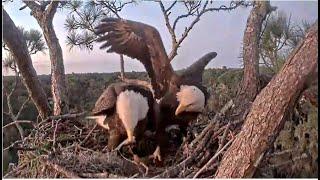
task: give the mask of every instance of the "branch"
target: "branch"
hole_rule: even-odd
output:
[[[109,178],[111,174],[109,172],[106,172],[102,173],[79,173],[79,177],[80,176],[84,178]],[[115,175],[115,177],[118,177],[118,175]]]
[[[86,112],[83,112],[75,114],[69,114],[69,113],[67,114],[55,116],[50,116],[39,124],[38,126],[41,126],[39,125],[49,120],[65,119],[70,118],[75,118],[83,116],[88,112],[84,111]]]
[[[24,102],[21,106],[18,112],[15,116],[15,119],[18,119],[22,111],[25,107],[25,106],[30,100],[30,98],[31,100],[30,95]]]
[[[29,7],[31,11],[40,13],[41,12],[42,12],[41,6],[34,1],[23,0],[23,1],[26,5],[27,6]],[[25,7],[24,5],[21,9],[20,7],[20,10],[24,9]]]
[[[55,148],[56,140],[56,133],[58,126],[58,125],[61,120],[60,118],[56,123],[55,128],[53,134],[53,142],[52,147]]]
[[[282,162],[284,161],[279,162],[281,163],[270,165],[269,168],[275,169],[280,167],[283,166],[290,164],[293,164],[297,161],[301,161],[301,160],[309,158],[307,154],[305,153],[304,152],[301,156],[295,157],[293,159],[286,161]]]
[[[231,140],[225,145],[217,152],[216,153],[201,169],[195,174],[193,178],[195,178],[199,176],[203,171],[207,169],[210,164],[212,164],[212,163],[227,147],[235,140],[233,139]]]
[[[159,1],[159,4],[162,12],[165,19],[166,26],[171,36],[172,44],[173,47],[171,48],[174,49],[177,43],[176,36],[174,30],[171,26],[169,19],[169,17],[168,12],[167,14],[168,9],[166,10],[162,2],[163,1]],[[173,6],[175,4],[174,2]],[[171,6],[170,10],[172,8]]]
[[[58,172],[64,175],[68,178],[78,178],[76,179],[80,178],[77,174],[71,171],[70,171],[63,167],[47,159],[43,160],[45,159],[41,159],[41,161]]]
[[[189,11],[185,14],[178,16],[175,20],[172,27],[171,26],[169,21],[169,17],[168,17],[170,13],[169,10],[173,7],[170,7],[176,4],[172,4],[168,9],[165,9],[161,1],[159,1],[160,6],[164,16],[166,24],[168,30],[171,35],[172,43],[172,48],[170,53],[169,56],[170,61],[172,61],[175,56],[177,55],[177,51],[181,44],[188,35],[191,30],[197,22],[199,22],[201,16],[206,13],[208,12],[224,10],[222,11],[229,11],[234,9],[240,6],[241,5],[248,6],[252,4],[245,4],[244,1],[235,2],[233,1],[231,2],[229,7],[227,7],[223,5],[218,8],[207,8],[209,1],[206,1],[200,10],[201,5],[201,1],[197,4],[189,8],[186,4],[185,4],[188,10]],[[178,23],[180,19],[189,17],[190,16],[196,16],[196,17],[191,23],[188,27],[186,27],[180,39],[177,40],[175,32]]]
[[[2,127],[2,129],[4,129],[17,123],[23,123],[32,124],[34,127],[34,122],[30,120],[19,120],[9,123]]]
[[[118,14],[118,10],[114,3],[113,4],[109,4],[112,3],[107,1],[102,1],[102,2],[105,7],[106,8],[110,10],[113,14],[117,16],[117,18],[121,19],[120,15]],[[121,7],[120,11],[122,9]],[[111,7],[112,6],[114,7]]]
[[[93,128],[92,128],[83,141],[79,144],[80,146],[84,144],[89,138],[95,128],[97,127],[97,122]]]
[[[48,19],[48,21],[52,20],[60,2],[61,1],[52,1],[49,5],[45,12],[46,19]]]
[[[22,143],[24,142],[22,140],[18,140],[16,141],[7,147],[2,150],[4,151],[9,150],[11,148],[15,147],[17,144]]]
[[[168,13],[174,6],[177,2],[177,0],[176,0],[166,9],[165,13]]]

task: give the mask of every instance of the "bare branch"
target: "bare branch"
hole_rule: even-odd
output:
[[[174,6],[177,2],[177,0],[175,0],[166,10],[165,12],[168,13]]]
[[[77,174],[71,171],[70,171],[63,167],[53,162],[46,158],[47,159],[42,159],[40,160],[48,166],[52,168],[58,172],[62,174],[68,178],[80,178]]]
[[[22,111],[25,107],[25,106],[30,100],[30,98],[31,100],[30,95],[24,102],[21,106],[18,112],[15,116],[16,116],[15,119],[18,119]]]
[[[34,122],[29,120],[19,120],[9,123],[2,127],[2,129],[4,129],[10,126],[14,125],[18,123],[18,124],[21,123],[25,123],[34,125]]]
[[[195,178],[199,176],[202,172],[208,168],[211,163],[212,165],[212,163],[225,149],[233,142],[235,138],[231,140],[219,150],[215,153],[215,154],[202,168],[195,174],[193,178]]]
[[[187,11],[187,12],[181,15],[177,16],[173,22],[173,25],[170,24],[170,21],[169,16],[171,13],[172,8],[177,4],[177,1],[175,1],[167,8],[165,8],[162,1],[158,1],[168,30],[170,35],[171,35],[172,47],[169,56],[170,61],[172,61],[175,56],[177,55],[177,51],[181,44],[185,39],[188,35],[191,30],[197,22],[199,22],[201,16],[208,12],[217,11],[229,11],[234,9],[242,5],[247,6],[252,5],[243,1],[231,1],[230,6],[228,7],[224,5],[221,6],[217,8],[210,8],[208,7],[209,1],[205,1],[202,6],[202,1],[182,1]],[[182,34],[180,38],[177,38],[177,35],[175,31],[179,21],[185,18],[191,17],[195,15],[195,19],[192,20],[189,26],[185,27],[185,31]]]
[[[54,15],[55,14],[57,9],[60,2],[61,1],[52,1],[49,5],[45,12],[47,20],[48,19],[53,19]]]
[[[41,6],[34,1],[23,0],[23,1],[26,5],[27,6],[31,9],[31,11],[37,12],[41,12],[42,10],[41,11]],[[20,10],[24,9],[25,8],[20,8]]]
[[[168,15],[167,11],[164,6],[162,2],[163,1],[159,1],[159,4],[163,14],[164,18],[165,18],[166,26],[171,36],[172,44],[173,48],[172,46],[172,50],[176,45],[177,43],[176,36],[174,30],[171,26]]]
[[[93,131],[97,126],[97,122],[95,125],[90,131],[81,143],[79,144],[80,146],[84,144],[89,138]]]

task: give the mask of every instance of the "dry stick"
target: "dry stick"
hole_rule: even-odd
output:
[[[110,173],[106,172],[102,173],[79,173],[79,176],[86,178],[109,178]]]
[[[9,172],[5,175],[4,174],[3,178],[9,178],[7,177],[12,176],[14,175],[27,166],[32,161],[39,159],[41,157],[43,156],[41,156],[35,157],[35,156],[32,152],[31,154],[36,158],[30,160],[30,161],[27,162],[19,165],[18,167]]]
[[[213,135],[210,134],[210,136],[205,136],[205,138],[201,141],[203,142],[199,143],[196,149],[197,151],[197,149],[201,150],[202,148],[206,146],[207,142],[214,139],[222,132],[223,132],[223,131],[226,127],[227,126],[223,126],[216,131],[216,133],[215,131]]]
[[[218,151],[223,147],[226,137],[228,133],[227,133],[229,130],[231,124],[230,121],[227,125],[227,126],[221,138],[221,141],[217,150]]]
[[[206,128],[202,131],[200,135],[195,138],[190,144],[191,149],[196,143],[197,142],[201,140],[199,139],[202,139],[211,128],[213,128],[214,125],[218,118],[219,118],[225,114],[228,110],[234,106],[234,104],[233,100],[231,100],[227,102],[222,108],[219,113],[216,114],[213,119]]]
[[[288,149],[286,150],[282,150],[284,151],[277,152],[270,154],[267,155],[268,158],[276,156],[280,156],[284,154],[290,153],[294,153],[292,152],[299,150],[297,149]]]
[[[24,164],[9,172],[2,177],[5,178],[9,178],[9,177],[14,175],[16,173],[22,169],[27,166],[28,163],[24,163]]]
[[[52,147],[55,148],[56,140],[56,133],[58,125],[61,120],[60,118],[56,123],[55,129],[54,130],[53,139],[53,143]]]
[[[22,143],[24,141],[22,140],[18,140],[16,141],[9,146],[3,149],[3,151],[5,151],[9,149],[10,148],[12,148],[19,143]]]
[[[57,171],[58,172],[63,174],[68,178],[80,178],[77,174],[71,171],[70,171],[63,167],[50,161],[51,160],[45,159],[47,160],[41,160],[43,163],[51,167]]]
[[[294,158],[290,160],[276,164],[272,165],[271,165],[268,167],[273,169],[278,168],[285,165],[296,162],[297,161],[302,160],[308,158],[308,155],[305,153],[301,154],[303,155]]]
[[[235,138],[231,140],[222,148],[221,149],[221,150],[216,153],[202,168],[197,172],[193,178],[195,178],[199,175],[206,169],[207,169],[210,164],[226,149],[234,140]]]
[[[17,123],[25,123],[32,124],[34,127],[34,122],[29,120],[19,120],[12,122],[2,127],[4,129],[12,125],[15,125]]]
[[[75,125],[73,125],[76,129],[80,131],[80,135],[81,137],[82,133],[83,130]]]
[[[88,112],[85,111],[83,112],[74,114],[70,114],[70,113],[62,115],[54,116],[50,116],[38,124],[38,127],[40,127],[40,125],[41,125],[45,122],[49,120],[65,119],[70,118],[75,118],[83,116]]]
[[[203,146],[204,148],[204,144],[200,143],[193,153],[193,156],[188,157],[183,161],[177,165],[171,168],[166,170],[160,174],[156,176],[155,177],[155,178],[171,176],[175,175],[181,171],[181,169],[185,168],[187,166],[196,159],[200,158],[199,157],[198,155],[201,153],[202,149]],[[222,131],[227,126],[223,126],[216,132],[210,137],[213,139],[215,139]]]
[[[97,122],[95,125],[90,131],[83,141],[79,144],[80,146],[84,144],[89,138],[93,131],[97,126]]]

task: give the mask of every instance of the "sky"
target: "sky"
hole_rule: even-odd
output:
[[[218,68],[224,66],[232,68],[241,66],[241,61],[239,58],[243,36],[247,20],[251,7],[247,8],[241,7],[229,12],[223,11],[206,13],[194,27],[190,32],[188,36],[183,42],[178,50],[178,54],[175,58],[172,63],[173,68],[177,70],[187,67],[203,55],[211,51],[217,52],[217,57],[208,64],[207,68]],[[67,32],[64,27],[65,19],[69,12],[65,10],[58,10],[54,18],[53,24],[61,46],[63,51],[65,70],[67,74],[73,73],[116,72],[120,71],[119,55],[112,53],[108,53],[104,50],[100,50],[98,44],[94,46],[94,51],[81,50],[77,48],[70,49],[66,44],[66,40]],[[159,32],[161,36],[168,55],[171,50],[171,37],[166,28],[164,19],[158,3],[145,1],[135,5],[126,6],[120,14],[121,18],[142,22],[154,26]],[[312,23],[316,21],[318,16],[318,1],[271,1],[271,6],[277,6],[279,11],[284,11],[287,15],[291,15],[292,23],[300,23],[303,19]],[[36,29],[41,30],[35,19],[30,14],[28,7],[21,11],[18,9],[24,5],[20,0],[13,0],[13,2],[5,2],[4,8],[14,22],[16,26],[22,26],[26,29]],[[50,74],[50,66],[49,53],[47,50],[46,55],[40,52],[31,56],[33,63],[38,75],[45,74]],[[142,64],[136,60],[125,57],[125,72],[138,71],[144,71]],[[186,20],[176,27],[180,37],[186,25],[191,22]],[[216,6],[223,4],[228,4],[228,1],[216,1]],[[2,69],[3,75],[9,75],[12,73]],[[174,12],[184,12],[179,7]],[[171,2],[166,2],[167,7]]]

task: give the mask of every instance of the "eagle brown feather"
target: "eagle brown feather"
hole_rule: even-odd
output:
[[[168,126],[176,123],[185,128],[192,119],[195,119],[198,113],[183,113],[177,117],[175,115],[175,109],[179,104],[176,98],[176,94],[179,90],[181,85],[190,85],[197,86],[204,94],[207,101],[208,95],[205,87],[201,85],[202,81],[202,75],[204,68],[212,59],[216,57],[217,53],[213,52],[208,53],[184,71],[180,76],[175,73],[174,72],[167,55],[159,32],[152,26],[138,22],[127,20],[112,18],[106,18],[102,20],[102,22],[96,29],[96,33],[102,36],[97,40],[104,43],[101,48],[111,47],[107,52],[114,52],[127,55],[127,56],[138,59],[145,67],[151,80],[151,84],[154,92],[156,100],[161,98],[160,103],[161,120],[157,124],[157,133],[158,143],[163,145],[167,139],[165,136],[165,128]]]

